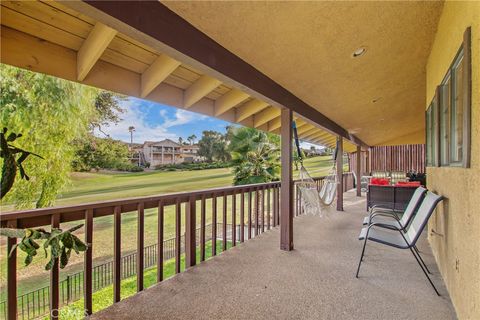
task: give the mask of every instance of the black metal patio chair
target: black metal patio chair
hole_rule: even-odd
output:
[[[444,197],[429,191],[424,198],[417,212],[410,223],[407,228],[398,228],[394,226],[380,223],[372,223],[366,227],[362,228],[361,232],[359,236],[359,240],[364,240],[364,243],[360,259],[357,270],[356,277],[358,277],[362,261],[365,253],[366,245],[368,240],[396,248],[403,249],[409,249],[438,296],[441,296],[430,278],[427,270],[422,259],[418,256],[414,247],[421,234],[438,203],[444,199]]]
[[[364,225],[368,225],[372,223],[376,222],[393,226],[404,230],[410,222],[414,215],[414,214],[421,203],[427,191],[428,190],[422,187],[418,187],[415,191],[403,213],[401,219],[399,216],[399,211],[387,208],[377,207],[371,208],[369,215],[364,218],[363,223]]]

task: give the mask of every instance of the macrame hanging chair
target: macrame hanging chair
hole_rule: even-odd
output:
[[[299,176],[300,180],[297,184],[302,198],[301,203],[304,213],[308,214],[324,216],[325,215],[324,208],[332,205],[335,201],[338,182],[336,172],[336,164],[337,148],[334,153],[334,164],[328,175],[323,179],[321,181],[320,190],[318,184],[312,178],[303,164],[302,154],[300,149],[296,125],[293,121],[293,129],[296,147],[301,166],[300,165]]]

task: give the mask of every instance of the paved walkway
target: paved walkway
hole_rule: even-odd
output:
[[[367,249],[359,280],[354,277],[361,249],[361,242],[357,240],[365,210],[365,198],[356,198],[353,192],[346,193],[345,212],[332,211],[329,219],[312,216],[305,216],[294,219],[294,237],[295,251],[285,252],[279,250],[279,229],[273,230],[228,251],[164,282],[93,315],[94,319],[295,319],[455,319],[454,311],[426,240],[422,239],[419,247],[427,264],[434,274],[433,280],[443,297],[436,296],[410,252],[387,247],[372,243]]]

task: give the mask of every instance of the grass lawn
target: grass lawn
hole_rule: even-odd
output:
[[[113,284],[94,293],[92,298],[93,306],[93,312],[96,312],[105,308],[113,304]],[[83,315],[84,305],[84,300],[81,299],[67,306],[63,307],[60,311],[60,319],[75,320],[81,318],[79,315]],[[121,299],[134,295],[137,291],[136,282],[136,276],[135,276],[122,280],[121,287]],[[155,266],[144,271],[144,287],[148,288],[156,283],[156,277],[157,269]],[[175,259],[170,259],[164,263],[164,279],[167,279],[175,274]],[[211,251],[212,241],[207,241],[205,247],[206,247],[205,258],[207,259],[212,257]],[[222,241],[217,240],[217,254],[221,252],[222,245]],[[185,257],[182,253],[181,260],[181,270],[183,271],[185,267]],[[197,255],[197,263],[200,263],[200,251],[197,247],[196,257]],[[227,242],[227,249],[231,248],[231,242]]]
[[[232,185],[233,176],[229,168],[192,171],[174,171],[162,172],[156,171],[136,173],[75,173],[72,177],[72,185],[58,197],[57,205],[68,205],[133,197],[204,189]],[[36,257],[31,265],[26,269],[23,264],[24,256],[20,251],[18,255],[18,294],[26,293],[49,284],[49,275],[43,268],[47,261],[42,254]],[[94,219],[93,257],[94,255],[94,265],[113,259],[113,215]],[[136,231],[137,225],[136,212],[122,214],[122,254],[130,253],[136,249]],[[310,158],[305,160],[305,165],[313,177],[328,174],[332,164],[331,156]],[[157,229],[157,213],[156,209],[145,210],[145,245],[156,243]],[[6,272],[6,248],[3,243],[0,247],[1,270],[0,277],[0,301],[5,300]],[[173,206],[165,207],[165,240],[173,236],[175,219]],[[82,270],[83,266],[83,255],[77,256],[72,256],[69,266],[60,273],[61,280],[69,274]],[[211,201],[207,201],[207,224],[211,222]],[[219,200],[218,207],[218,222],[221,223],[223,203]],[[231,196],[227,202],[227,212],[231,213]],[[75,232],[79,237],[83,238],[83,228]],[[78,224],[76,223],[62,224],[61,228]],[[231,217],[229,213],[226,223],[231,223]],[[237,212],[237,224],[240,218]],[[294,178],[299,174],[294,171]],[[183,215],[182,228],[185,219]]]

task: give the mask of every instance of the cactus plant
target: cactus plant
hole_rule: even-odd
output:
[[[20,229],[0,228],[0,235],[1,235],[13,238],[21,238],[20,242],[13,246],[9,254],[9,256],[13,254],[14,250],[18,248],[26,253],[25,264],[27,266],[33,261],[33,257],[37,255],[37,251],[41,246],[36,242],[39,240],[45,240],[43,247],[45,253],[45,257],[48,257],[48,251],[50,251],[50,259],[44,268],[47,270],[51,270],[56,259],[60,258],[60,268],[64,268],[68,263],[72,250],[78,254],[87,250],[88,246],[72,233],[82,227],[83,223],[64,231],[58,228],[52,228],[51,233],[43,229]]]

